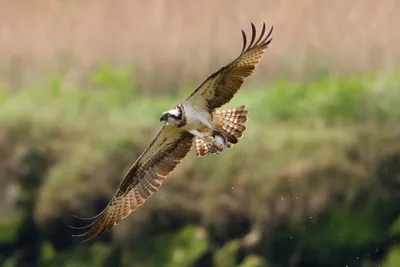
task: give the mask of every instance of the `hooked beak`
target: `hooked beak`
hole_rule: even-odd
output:
[[[167,121],[168,115],[168,113],[163,113],[161,117],[160,118],[160,122],[165,121]]]

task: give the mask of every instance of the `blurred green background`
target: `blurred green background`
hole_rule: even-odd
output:
[[[394,0],[316,1],[199,1],[167,0],[131,1],[84,0],[80,1],[22,0],[0,2],[0,266],[9,267],[137,267],[236,267],[312,267],[316,266],[379,267],[400,266],[400,48],[400,37],[398,33],[400,2]],[[70,236],[76,232],[66,226],[78,224],[72,215],[91,217],[104,208],[133,162],[151,142],[160,127],[159,116],[185,98],[209,74],[237,56],[241,48],[240,28],[248,32],[252,21],[259,30],[263,21],[274,25],[274,39],[260,65],[227,107],[247,104],[249,112],[247,131],[239,143],[222,155],[196,158],[193,150],[169,177],[157,193],[110,232],[92,242],[82,243]]]

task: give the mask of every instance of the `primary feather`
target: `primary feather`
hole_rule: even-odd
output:
[[[245,78],[251,75],[263,56],[265,50],[272,40],[270,36],[273,28],[266,34],[266,27],[264,22],[261,33],[256,41],[256,28],[251,23],[252,33],[249,45],[245,34],[242,30],[243,46],[240,55],[229,64],[223,67],[206,78],[194,91],[188,98],[167,112],[163,112],[160,118],[165,124],[153,141],[132,166],[124,178],[115,194],[102,212],[91,218],[76,218],[90,222],[84,227],[71,227],[75,229],[86,230],[75,237],[84,237],[85,241],[90,240],[109,230],[142,204],[158,190],[164,180],[182,160],[190,150],[194,139],[198,157],[220,152],[236,143],[246,129],[244,125],[247,119],[247,112],[244,105],[237,108],[219,111],[215,109],[229,102],[241,87]],[[203,134],[208,134],[207,139]],[[210,142],[205,143],[204,139]]]
[[[119,186],[118,190],[105,209],[97,216],[89,219],[95,220],[85,227],[72,227],[78,229],[89,229],[81,235],[75,235],[75,237],[85,237],[87,241],[109,230],[138,207],[142,205],[161,185],[163,181],[168,175],[185,156],[189,151],[192,145],[193,136],[187,132],[170,126],[164,126],[160,131],[152,143],[135,162]]]
[[[244,32],[242,30],[243,40],[243,46],[242,51],[238,57],[229,64],[223,67],[206,78],[186,100],[194,105],[212,110],[221,106],[229,102],[241,87],[244,81],[244,79],[252,74],[256,66],[262,58],[265,50],[272,40],[271,36],[273,28],[273,26],[266,35],[266,27],[264,22],[262,31],[256,42],[256,30],[254,24],[251,24],[252,28],[252,32],[251,41],[247,47],[247,38]]]

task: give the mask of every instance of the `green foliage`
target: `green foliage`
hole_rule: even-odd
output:
[[[105,65],[92,76],[90,88],[79,88],[70,84],[57,74],[52,74],[45,85],[27,88],[13,93],[0,84],[0,144],[2,161],[0,167],[15,176],[10,178],[33,177],[20,172],[33,172],[23,158],[35,147],[49,159],[49,166],[42,164],[38,180],[26,179],[35,192],[29,200],[34,207],[32,212],[8,213],[0,223],[0,245],[13,243],[21,233],[21,226],[27,218],[35,218],[35,225],[48,227],[51,231],[37,229],[49,235],[40,240],[40,266],[107,266],[117,258],[121,258],[116,267],[129,266],[157,267],[192,266],[205,258],[214,267],[250,267],[283,266],[290,261],[293,266],[305,259],[325,263],[333,257],[328,251],[338,251],[346,260],[367,246],[386,244],[389,236],[398,236],[399,220],[395,223],[390,215],[394,208],[389,200],[378,205],[364,205],[336,204],[332,190],[344,198],[349,194],[357,194],[360,187],[375,189],[376,175],[374,171],[380,160],[398,152],[396,129],[400,115],[399,72],[381,73],[352,77],[323,77],[316,81],[301,84],[282,80],[252,88],[243,88],[227,106],[246,104],[250,110],[245,139],[224,155],[197,159],[195,165],[193,154],[188,156],[163,190],[172,198],[165,201],[155,198],[144,207],[150,212],[169,212],[179,210],[189,216],[199,216],[202,222],[218,222],[221,231],[234,222],[222,218],[226,211],[254,218],[273,216],[281,227],[265,224],[272,232],[263,239],[264,245],[255,244],[260,254],[246,254],[243,261],[238,256],[242,240],[236,236],[216,251],[212,239],[202,226],[187,225],[175,231],[163,231],[144,237],[130,247],[123,248],[120,257],[115,242],[94,242],[87,245],[62,246],[71,236],[58,229],[65,229],[65,220],[83,204],[97,210],[101,207],[96,201],[107,201],[111,195],[111,184],[117,185],[133,161],[147,146],[161,125],[157,121],[161,112],[173,107],[179,100],[175,97],[152,97],[138,96],[132,84],[132,70],[126,68],[114,69]],[[364,124],[375,123],[378,132],[392,137],[388,144],[372,131],[371,138],[379,144],[379,150],[373,151],[373,160],[362,155],[355,160],[349,158],[349,146],[359,144],[358,135]],[[16,266],[22,257],[18,247],[9,246],[11,252],[3,265],[9,267]],[[394,246],[386,256],[385,267],[397,264],[398,248]],[[319,220],[301,221],[292,218],[316,217],[322,209]],[[309,206],[315,197],[322,203],[317,209]],[[362,143],[362,148],[378,146],[372,142]],[[289,203],[279,202],[282,197],[294,201]],[[185,88],[185,97],[191,92]],[[361,181],[359,171],[366,179]],[[349,175],[346,181],[342,174]]]
[[[394,235],[400,236],[400,216],[393,224],[390,228],[389,230],[389,234]]]
[[[51,247],[45,245],[42,249],[42,255],[43,257],[40,266],[47,267],[87,267],[85,266],[101,267],[106,266],[106,263],[112,255],[112,249],[110,246],[103,244],[95,244],[89,247],[81,247],[77,249],[59,252],[54,254]]]
[[[310,245],[317,247],[324,243],[325,246],[338,247],[346,246],[351,247],[358,247],[364,244],[371,244],[378,243],[388,237],[382,234],[390,226],[389,221],[384,219],[387,215],[387,208],[381,205],[375,203],[366,206],[354,208],[348,207],[339,207],[325,220],[323,220],[316,225],[311,226],[316,230],[315,237],[310,241]],[[364,223],[368,220],[368,224]]]
[[[172,257],[170,263],[166,266],[170,267],[179,266],[190,266],[194,264],[199,258],[201,256],[205,253],[208,248],[208,243],[207,234],[205,230],[201,228],[194,226],[186,226],[173,237],[171,245],[172,251]]]
[[[46,240],[47,241],[43,241],[41,248],[41,252],[40,259],[44,262],[49,262],[53,261],[56,256],[56,252],[51,242]]]
[[[400,246],[398,245],[396,245],[392,247],[391,248],[387,254],[386,258],[381,266],[384,267],[391,267],[400,266]]]
[[[208,248],[208,242],[207,235],[204,229],[194,226],[189,225],[176,232],[168,232],[160,233],[153,237],[148,238],[146,241],[141,243],[138,247],[134,249],[133,257],[128,261],[140,262],[140,266],[153,267],[160,267],[191,266],[205,253]],[[156,251],[157,256],[153,257]]]
[[[48,93],[50,98],[55,98],[59,96],[59,95],[63,89],[64,83],[63,79],[59,74],[55,73],[52,73],[54,74],[49,75],[47,87],[48,89],[45,91]]]
[[[10,96],[10,92],[9,90],[4,84],[0,83],[0,107]]]
[[[251,255],[250,255],[245,258],[245,260],[237,267],[268,267],[268,265],[265,260],[265,259],[259,256]]]
[[[7,217],[2,217],[0,220],[0,244],[3,243],[12,243],[17,239],[19,234],[20,234],[21,228],[26,218],[26,213],[22,210],[21,210],[15,209],[17,210],[13,210],[13,212],[9,213]]]
[[[286,80],[280,80],[273,84],[267,86],[264,95],[259,97],[257,103],[264,106],[265,110],[268,111],[270,119],[281,121],[305,119],[318,119],[330,124],[339,124],[375,120],[384,121],[392,117],[392,113],[395,108],[395,102],[400,101],[400,93],[394,88],[399,88],[400,84],[399,72],[393,72],[385,75],[378,73],[367,75],[346,78],[326,76],[318,80],[304,84],[292,83]],[[262,92],[261,88],[257,91]]]
[[[17,267],[18,263],[18,255],[16,254],[13,255],[8,257],[5,261],[3,266],[6,267]]]
[[[133,70],[127,67],[119,68],[114,68],[108,65],[104,65],[99,68],[99,70],[93,74],[91,80],[94,85],[102,89],[107,91],[109,95],[109,101],[115,104],[120,105],[125,105],[130,104],[134,96],[135,90],[133,84],[133,75],[132,77]]]
[[[232,240],[234,241],[230,241],[227,243],[220,249],[214,254],[213,263],[215,267],[233,267],[237,266],[237,259],[236,259],[238,251],[240,247],[240,240]]]
[[[400,115],[400,109],[397,104],[400,100],[400,79],[399,71],[387,73],[373,73],[369,75],[350,77],[336,77],[326,76],[318,80],[307,83],[295,83],[284,80],[280,80],[251,89],[243,88],[228,106],[240,105],[246,103],[250,110],[252,119],[262,123],[281,121],[313,121],[318,120],[330,125],[370,122],[380,122],[391,121]],[[135,89],[133,85],[132,70],[128,68],[115,68],[105,65],[93,74],[91,81],[95,88],[94,90],[78,88],[67,83],[57,74],[50,75],[46,86],[22,89],[17,94],[11,94],[0,85],[0,102],[5,103],[1,106],[0,117],[11,119],[16,116],[30,120],[47,120],[51,123],[65,119],[68,123],[72,121],[72,127],[79,127],[100,119],[109,124],[110,120],[117,121],[121,119],[121,123],[126,124],[126,118],[134,119],[140,118],[145,124],[155,120],[151,116],[155,116],[176,104],[176,98],[151,98],[135,95]],[[140,112],[144,107],[149,113],[146,118],[139,116]],[[187,97],[191,90],[186,90],[181,98]],[[153,108],[148,110],[150,104]]]

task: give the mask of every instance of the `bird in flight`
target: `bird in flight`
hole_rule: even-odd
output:
[[[229,102],[241,87],[245,78],[251,75],[263,56],[265,50],[272,40],[271,34],[273,26],[266,35],[266,27],[264,22],[261,33],[257,39],[256,28],[252,22],[251,26],[252,32],[249,44],[246,35],[242,29],[243,45],[240,55],[230,63],[208,76],[194,91],[189,97],[170,110],[162,113],[159,121],[165,123],[150,145],[141,155],[132,166],[120,184],[116,193],[103,211],[92,218],[74,217],[90,222],[85,226],[71,228],[85,231],[81,234],[72,236],[86,238],[82,241],[88,241],[110,230],[139,206],[143,205],[146,199],[156,192],[166,178],[187,154],[194,143],[196,150],[196,155],[200,157],[212,154],[219,154],[236,144],[246,128],[243,124],[247,121],[247,111],[245,105],[230,109],[222,110],[216,109]]]

